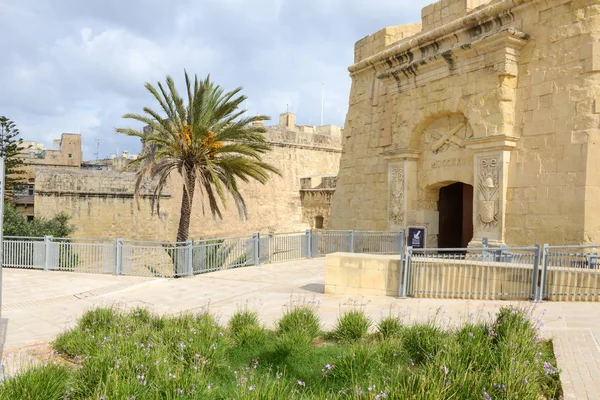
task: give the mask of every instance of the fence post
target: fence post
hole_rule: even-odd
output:
[[[45,249],[44,247],[45,252],[44,265],[44,270],[47,271],[50,269],[51,248],[51,244],[52,236],[45,236],[44,239],[44,243]]]
[[[403,270],[399,272],[399,291],[398,298],[407,298],[407,288],[409,281],[410,267],[412,255],[412,246],[407,246],[403,257],[401,254],[401,261],[400,266]],[[401,263],[403,259],[404,263]]]
[[[254,265],[258,266],[259,264],[260,266],[260,233],[253,233],[252,235],[253,247],[253,257]]]
[[[401,256],[402,257],[404,253],[405,237],[405,232],[403,228],[399,233],[399,252]]]
[[[544,292],[546,284],[547,274],[547,270],[549,261],[548,252],[548,244],[543,244],[541,249],[542,255],[542,263],[541,282],[538,296],[540,301],[544,301]]]
[[[349,251],[350,253],[354,253],[354,230],[350,230],[349,233]]]
[[[482,261],[493,261],[493,252],[491,255],[488,251],[484,250],[482,252]],[[482,238],[482,248],[487,249],[489,246],[489,241],[487,237],[483,237],[485,238]]]
[[[186,250],[187,258],[186,256],[188,274],[189,276],[193,276],[194,275],[193,262],[193,242],[192,240],[188,240],[187,242],[186,240]]]
[[[306,242],[307,250],[306,255],[307,253],[307,259],[312,259],[312,229],[308,229],[307,231],[306,229]]]
[[[533,301],[537,301],[539,294],[539,288],[538,283],[540,278],[539,273],[540,251],[540,245],[536,243],[535,247],[534,260],[533,270],[532,289],[532,293]]]
[[[115,275],[120,275],[122,272],[122,253],[123,239],[119,238],[115,241],[116,250]]]

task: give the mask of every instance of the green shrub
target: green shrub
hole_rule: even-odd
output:
[[[228,325],[230,334],[234,339],[237,344],[256,344],[263,343],[267,337],[264,329],[260,324],[258,311],[253,311],[246,309],[235,311],[230,319]]]
[[[294,354],[303,354],[308,352],[311,346],[312,338],[304,331],[292,331],[290,332],[278,333],[273,340],[273,351],[277,358],[282,359]]]
[[[138,399],[324,399],[405,399],[480,399],[488,397],[495,399],[557,399],[562,395],[558,370],[551,342],[542,342],[529,335],[536,324],[528,322],[529,316],[510,311],[501,311],[493,324],[468,323],[452,329],[442,328],[433,321],[415,326],[403,326],[397,338],[390,333],[385,339],[381,332],[397,332],[397,321],[381,323],[380,333],[367,339],[350,342],[345,335],[342,342],[329,340],[329,334],[315,340],[305,330],[269,331],[262,329],[255,312],[239,311],[230,320],[225,330],[209,312],[160,317],[141,307],[126,312],[113,308],[101,308],[87,312],[73,329],[60,335],[53,346],[76,366],[39,367],[0,383],[0,399],[126,399],[134,396]],[[356,326],[355,320],[366,320],[363,312],[354,310],[354,319],[344,314],[337,325]],[[265,340],[253,340],[253,329],[261,329]],[[529,333],[523,338],[514,334],[522,330]]]
[[[355,382],[368,381],[371,376],[376,375],[378,370],[381,366],[380,355],[376,347],[371,344],[365,343],[358,343],[352,345],[348,352],[334,362],[333,366],[327,376],[334,380],[346,382]]]
[[[411,359],[411,364],[421,364],[434,358],[445,343],[446,341],[446,334],[437,326],[429,323],[427,324],[420,324],[412,326],[406,329],[403,335],[403,340],[404,346]]]
[[[41,399],[48,400],[61,400],[65,398],[70,391],[72,380],[72,369],[63,365],[48,364],[26,370],[11,378],[5,376],[0,393],[0,399],[5,400],[37,400]]]
[[[386,339],[391,338],[397,338],[401,337],[404,327],[400,317],[389,316],[382,319],[377,325],[378,332],[382,338]]]
[[[75,231],[75,227],[69,223],[71,217],[64,213],[56,214],[52,219],[37,218],[32,221],[28,221],[25,215],[21,214],[13,205],[5,202],[4,209],[3,231],[5,236],[44,237],[42,236],[69,237]]]
[[[292,306],[285,310],[282,318],[277,323],[277,333],[281,334],[293,332],[302,332],[312,339],[318,336],[320,331],[320,320],[315,306],[307,303],[296,305],[297,306]]]
[[[496,319],[492,327],[493,335],[497,341],[512,341],[517,340],[534,341],[538,333],[537,327],[531,319],[529,314],[530,310],[509,306],[507,307],[502,307],[499,311]]]
[[[371,319],[361,310],[348,310],[338,317],[332,336],[339,341],[349,341],[361,339],[367,335],[372,323]]]

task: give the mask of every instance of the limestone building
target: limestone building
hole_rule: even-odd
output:
[[[43,144],[32,141],[24,141],[22,144],[23,150],[20,155],[24,162],[24,166],[19,169],[23,171],[23,185],[13,193],[13,200],[16,208],[30,220],[34,219],[35,213],[34,190],[36,173],[36,169],[41,167],[45,168],[78,170],[82,165],[81,134],[63,133],[60,139],[54,139],[52,149],[46,149]]]
[[[527,245],[534,243],[575,244],[600,241],[600,2],[595,0],[442,0],[423,8],[421,23],[386,28],[356,42],[354,63],[349,69],[352,80],[349,109],[344,131],[344,148],[336,190],[332,202],[332,227],[381,230],[418,226],[427,227],[427,247],[459,247],[480,245],[485,236],[494,244]]]
[[[249,220],[241,220],[231,198],[223,215],[223,220],[213,219],[209,212],[203,215],[199,192],[195,196],[189,236],[193,239],[245,235],[254,232],[285,231],[309,228],[314,219],[310,220],[303,219],[301,196],[301,178],[334,175],[338,172],[341,149],[342,128],[335,126],[300,126],[295,124],[295,116],[289,112],[281,116],[279,125],[267,126],[266,136],[273,149],[264,156],[264,160],[278,167],[283,176],[272,176],[265,186],[255,181],[245,184],[240,181],[241,191],[248,205]],[[74,237],[99,238],[119,238],[146,240],[173,241],[176,236],[180,213],[182,180],[175,172],[161,198],[161,215],[151,213],[150,195],[154,187],[150,181],[142,187],[139,211],[134,199],[135,173],[115,171],[113,165],[108,167],[97,163],[85,163],[83,168],[70,170],[36,169],[35,192],[36,216],[50,217],[59,211],[65,211],[73,217],[71,221],[77,228]]]

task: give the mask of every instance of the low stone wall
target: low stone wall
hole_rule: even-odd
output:
[[[578,268],[571,268],[569,269],[548,267],[545,294],[545,299],[552,301],[600,301],[600,271],[596,269]]]
[[[441,259],[433,257],[414,257],[411,262],[408,292],[410,297],[423,298],[477,299],[484,300],[519,300],[528,301],[532,299],[532,288],[534,280],[541,282],[541,270],[534,279],[532,264],[520,263],[491,262],[478,260],[462,260]],[[345,253],[335,253],[326,256],[325,279],[325,294],[398,296],[400,255],[380,255]],[[600,271],[587,269],[564,269],[549,267],[547,273],[545,295],[545,300],[554,301],[600,301]]]
[[[442,259],[431,257],[414,257],[411,262],[409,292],[411,297],[428,298],[470,299],[493,300],[531,300],[533,273],[533,264],[494,262],[472,260],[462,260]]]
[[[329,294],[398,296],[398,289],[400,264],[400,254],[395,256],[348,253],[334,253],[326,256],[325,279],[325,293]]]

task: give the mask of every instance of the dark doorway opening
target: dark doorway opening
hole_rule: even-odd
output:
[[[323,229],[324,223],[324,217],[322,216],[316,216],[315,219],[315,229]]]
[[[461,183],[455,183],[440,189],[438,206],[439,216],[439,225],[438,248],[466,248],[473,237],[473,186]]]

